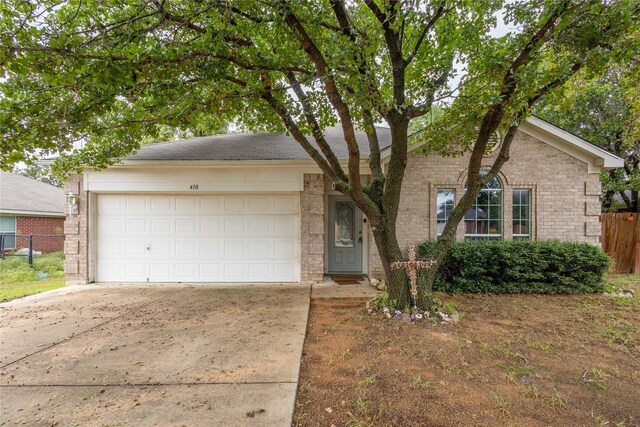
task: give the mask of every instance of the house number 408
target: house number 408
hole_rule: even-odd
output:
[[[188,187],[192,190],[197,190],[199,189],[199,185],[197,184],[193,184]]]

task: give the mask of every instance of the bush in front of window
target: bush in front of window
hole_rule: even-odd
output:
[[[434,285],[434,290],[452,293],[537,293],[564,294],[601,292],[604,286],[603,277],[610,263],[609,257],[598,247],[582,243],[562,242],[553,240],[541,241],[516,240],[512,241],[482,241],[469,240],[455,243],[441,264]],[[428,241],[419,245],[419,256],[426,259],[435,251],[436,242]]]

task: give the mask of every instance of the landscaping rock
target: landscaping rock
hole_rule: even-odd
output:
[[[634,298],[634,293],[628,292],[624,291],[626,292],[612,293],[604,292],[603,295],[608,297],[621,298]]]
[[[371,278],[370,281],[370,285],[377,288],[380,283],[380,281],[374,278]]]
[[[409,322],[411,321],[411,316],[409,313],[405,313],[396,311],[396,312],[393,317],[393,320],[397,320]]]
[[[436,312],[435,314],[437,318],[441,319],[444,322],[449,322],[451,319],[449,315],[445,313],[441,312]]]

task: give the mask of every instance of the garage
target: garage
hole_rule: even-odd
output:
[[[97,194],[95,201],[96,282],[296,282],[300,280],[299,193],[245,194],[152,194],[129,193],[125,194]]]

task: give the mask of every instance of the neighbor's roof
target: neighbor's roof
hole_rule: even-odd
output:
[[[0,171],[0,213],[5,214],[22,215],[53,216],[64,216],[64,208],[65,198],[63,189],[20,175],[7,172]]]
[[[292,136],[278,133],[233,133],[194,138],[172,142],[159,143],[142,146],[138,152],[123,159],[127,161],[150,160],[156,161],[183,160],[310,160],[309,156]],[[341,127],[331,127],[324,130],[325,138],[338,159],[344,160],[348,159],[348,153]],[[363,158],[368,157],[370,152],[367,137],[364,132],[356,132],[356,138]],[[379,145],[381,149],[390,145],[391,141],[389,128],[378,128]]]

